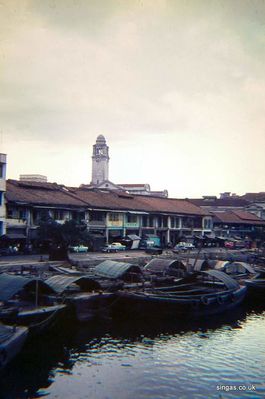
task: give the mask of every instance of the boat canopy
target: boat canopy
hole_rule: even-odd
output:
[[[255,271],[251,265],[245,262],[227,261],[217,261],[213,269],[222,270],[229,274],[238,273],[246,273],[255,274]]]
[[[214,269],[219,270],[225,270],[228,265],[232,263],[228,260],[217,260],[216,262],[215,260]]]
[[[200,271],[207,270],[211,268],[211,261],[204,259],[189,258],[188,261],[189,266],[190,264],[191,270],[197,271]]]
[[[12,329],[12,328],[6,326],[0,323],[0,344],[4,342],[10,338],[14,333]]]
[[[121,279],[125,277],[126,275],[130,274],[134,274],[141,275],[142,273],[141,269],[139,266],[128,263],[111,261],[112,260],[106,260],[95,267],[94,272],[97,275],[101,277],[112,279]]]
[[[225,273],[221,271],[217,270],[210,270],[206,271],[202,271],[201,273],[205,274],[218,280],[224,283],[224,284],[227,288],[228,289],[235,290],[233,289],[238,289],[240,285],[239,284],[238,282]]]
[[[144,270],[154,273],[162,273],[160,274],[166,273],[170,270],[175,269],[182,269],[186,271],[186,269],[185,265],[182,261],[175,259],[165,259],[155,258],[145,265]]]
[[[7,301],[24,289],[31,289],[36,290],[36,282],[38,282],[38,289],[43,293],[50,293],[54,290],[47,284],[43,281],[36,278],[30,278],[17,275],[11,275],[3,273],[0,276],[0,301]]]
[[[77,285],[84,291],[88,291],[96,289],[100,289],[101,287],[99,283],[91,278],[83,275],[79,276],[59,275],[54,275],[46,280],[46,282],[56,293],[61,294],[69,288],[72,284],[76,284]]]
[[[226,265],[226,269],[225,272],[229,274],[232,273],[239,273],[243,274],[247,273],[250,274],[254,274],[256,273],[252,266],[249,264],[245,262],[238,262],[234,261],[236,262],[232,262],[228,265]]]

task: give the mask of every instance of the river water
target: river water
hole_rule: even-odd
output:
[[[211,320],[194,323],[164,322],[153,324],[130,322],[112,325],[87,325],[81,328],[76,326],[62,328],[56,332],[28,342],[23,351],[0,376],[0,399],[54,398],[65,399],[164,399],[252,398],[265,398],[265,309],[249,308],[240,307],[231,315],[212,317]]]

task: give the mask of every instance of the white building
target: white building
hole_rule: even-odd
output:
[[[91,184],[93,185],[97,185],[101,184],[101,183],[109,180],[109,148],[106,143],[105,137],[103,135],[99,135],[96,140],[96,144],[93,145],[92,166],[92,177]]]
[[[6,219],[5,202],[6,182],[6,154],[4,154],[0,153],[0,236],[5,234],[6,232]]]
[[[115,184],[109,180],[109,147],[107,146],[105,137],[103,135],[99,135],[96,140],[96,144],[93,145],[92,164],[92,179],[90,185],[83,185],[83,187],[91,188],[95,187],[99,189],[116,190],[120,190],[128,192],[132,194],[143,195],[148,195],[158,197],[168,197],[168,190],[158,191],[151,191],[149,184]]]
[[[47,176],[42,175],[38,174],[21,174],[19,179],[20,181],[35,182],[41,182],[43,183],[47,182]]]

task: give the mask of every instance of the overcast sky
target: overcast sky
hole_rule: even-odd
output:
[[[18,178],[19,174],[36,173],[47,175],[49,180],[70,185],[90,183],[92,146],[98,134],[104,135],[110,148],[110,180],[116,183],[150,183],[153,190],[168,189],[171,197],[195,197],[229,191],[241,194],[251,191],[265,191],[265,0],[115,0],[0,0],[0,152],[8,153],[8,178]]]

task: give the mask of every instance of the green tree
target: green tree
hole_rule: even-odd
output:
[[[44,242],[49,242],[54,245],[58,245],[65,246],[83,244],[88,243],[89,239],[89,234],[86,225],[81,223],[78,223],[74,220],[67,221],[63,224],[60,224],[51,219],[49,220],[41,221],[38,229],[38,233],[39,241]]]

